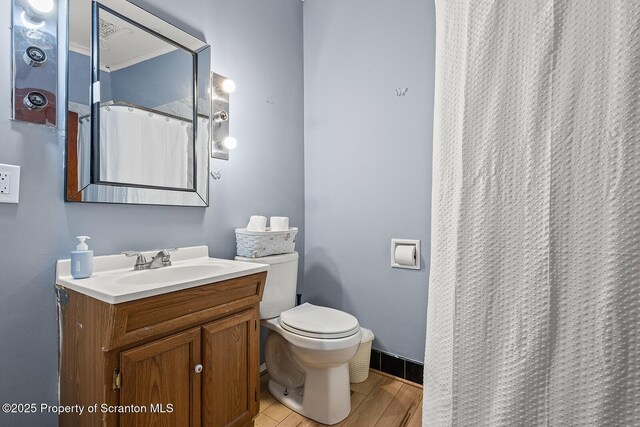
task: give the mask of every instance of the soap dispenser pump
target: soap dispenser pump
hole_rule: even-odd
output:
[[[76,236],[79,241],[76,247],[76,250],[71,252],[71,274],[76,279],[81,279],[91,277],[93,270],[93,251],[88,249],[88,246],[85,241],[91,237],[87,236]]]

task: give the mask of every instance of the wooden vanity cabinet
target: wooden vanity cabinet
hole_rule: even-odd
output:
[[[84,407],[83,414],[65,413],[60,415],[60,426],[151,426],[237,427],[252,426],[254,417],[258,414],[259,382],[259,303],[263,294],[266,272],[119,304],[109,304],[74,291],[57,287],[58,301],[60,356],[60,405]]]
[[[148,426],[152,425],[181,426],[200,426],[201,390],[201,375],[194,372],[191,368],[200,364],[200,328],[195,328],[120,353],[120,405],[150,408],[148,413],[123,413],[119,415],[120,426]]]

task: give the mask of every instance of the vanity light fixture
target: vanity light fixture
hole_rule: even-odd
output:
[[[46,62],[47,56],[44,50],[36,46],[29,46],[25,51],[23,58],[26,64],[32,67],[39,67]]]
[[[219,111],[213,114],[213,121],[217,123],[222,122],[227,122],[229,117],[227,112],[223,110],[221,111]]]
[[[227,157],[222,160],[228,160],[228,152],[236,148],[238,143],[236,139],[231,136],[227,136],[220,140],[215,140],[213,143],[213,150],[214,152],[218,151],[222,151],[226,152]]]
[[[229,130],[230,110],[229,102],[230,94],[235,91],[236,85],[234,81],[226,77],[213,72],[211,76],[212,100],[211,109],[212,113],[211,120],[211,157],[222,160],[229,160],[229,151],[237,147],[237,140],[231,136]]]
[[[23,103],[26,108],[31,111],[35,111],[40,110],[46,107],[48,103],[48,101],[45,95],[37,91],[30,91],[23,99]]]
[[[218,95],[223,95],[221,96],[227,95],[232,93],[236,90],[236,86],[235,82],[231,79],[225,78],[219,85],[215,86],[214,92]]]
[[[20,19],[24,27],[30,30],[37,30],[41,28],[45,25],[45,21],[43,20],[35,20],[31,19],[26,15],[26,11],[22,11],[20,15]]]
[[[25,27],[32,30],[37,30],[45,24],[46,15],[53,11],[55,5],[54,0],[21,0],[22,7],[21,20]]]
[[[27,0],[28,4],[32,10],[43,14],[48,13],[52,11],[54,7],[54,0]]]
[[[12,109],[11,118],[15,120],[55,127],[57,119],[56,108],[57,84],[57,52],[58,42],[57,38],[58,0],[10,0],[11,6],[11,27],[12,93]]]
[[[236,85],[234,81],[230,79],[225,79],[222,83],[221,89],[226,93],[229,94],[233,93],[236,89]]]
[[[237,141],[234,137],[230,136],[227,136],[222,142],[222,146],[228,150],[232,150],[236,148],[237,146]]]

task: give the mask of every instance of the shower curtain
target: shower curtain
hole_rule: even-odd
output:
[[[436,75],[431,262],[424,383],[423,424],[429,426],[640,426],[640,0],[436,0]]]

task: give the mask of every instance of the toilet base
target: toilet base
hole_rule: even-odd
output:
[[[315,368],[304,366],[306,376],[304,386],[296,390],[288,390],[285,395],[285,388],[274,381],[269,379],[268,388],[273,397],[292,410],[306,417],[323,424],[332,425],[343,421],[349,414],[351,410],[350,397],[350,389],[348,367],[348,363],[328,368]]]

